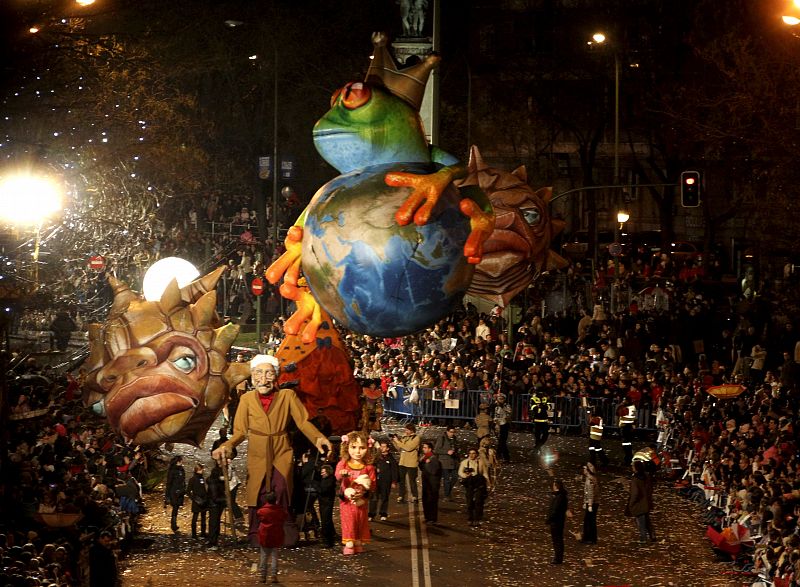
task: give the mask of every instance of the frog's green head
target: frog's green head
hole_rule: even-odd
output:
[[[420,108],[429,74],[441,59],[433,53],[411,66],[399,71],[387,47],[388,36],[379,32],[372,35],[374,49],[365,82],[349,83],[333,94],[330,111],[315,125],[313,133],[315,146],[322,157],[342,174],[375,165],[391,163],[430,163],[430,152],[419,115]]]
[[[378,85],[365,82],[353,82],[334,92],[331,101],[331,108],[315,125],[313,132],[315,147],[323,158],[340,172],[344,173],[374,165],[396,162],[430,162],[430,157],[426,138],[418,112],[404,100]]]

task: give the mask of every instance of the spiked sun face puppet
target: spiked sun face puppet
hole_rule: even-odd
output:
[[[106,323],[89,325],[90,346],[89,371],[83,386],[83,402],[96,412],[106,416],[110,425],[128,441],[139,445],[167,442],[200,445],[212,423],[228,400],[230,388],[249,377],[249,364],[227,362],[226,354],[238,334],[239,327],[232,324],[221,326],[216,311],[216,284],[225,269],[220,268],[182,288],[173,279],[158,302],[146,301],[122,282],[109,277],[115,296]]]
[[[509,172],[490,167],[483,160],[477,146],[472,146],[467,177],[457,185],[463,189],[468,186],[479,186],[488,195],[495,212],[495,223],[493,231],[483,246],[484,256],[477,266],[468,294],[483,298],[505,307],[515,295],[528,286],[540,272],[561,268],[569,264],[561,256],[549,249],[551,241],[564,227],[564,221],[550,218],[548,204],[552,196],[552,189],[548,187],[534,191],[527,183],[527,174],[524,166]]]

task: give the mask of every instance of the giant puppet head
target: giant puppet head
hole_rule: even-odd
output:
[[[568,262],[549,248],[551,241],[564,227],[564,221],[551,218],[547,207],[552,195],[552,189],[548,187],[534,191],[527,183],[527,174],[524,165],[511,172],[491,167],[484,162],[477,147],[472,145],[467,177],[457,183],[462,190],[468,186],[478,186],[488,195],[495,212],[494,230],[483,246],[483,258],[477,266],[468,294],[483,298],[505,307],[515,295],[526,288],[540,272],[566,267]]]
[[[122,282],[110,276],[109,281],[114,293],[114,300],[106,322],[89,326],[90,354],[87,367],[89,371],[83,386],[83,402],[96,412],[106,415],[112,428],[136,444],[176,442],[200,446],[212,423],[228,400],[230,388],[249,377],[249,364],[229,363],[226,355],[240,328],[234,324],[221,325],[215,310],[216,296],[214,289],[225,268],[220,268],[180,289],[173,279],[157,302],[146,301]]]

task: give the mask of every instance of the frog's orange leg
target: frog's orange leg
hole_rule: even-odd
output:
[[[265,273],[266,278],[271,284],[275,284],[283,278],[285,282],[289,282],[296,287],[299,277],[302,247],[303,229],[301,226],[295,225],[288,230],[286,238],[284,242],[286,250],[281,256],[269,266]]]
[[[432,174],[422,175],[402,172],[388,173],[385,177],[385,183],[390,186],[397,187],[410,187],[414,189],[395,214],[395,221],[402,226],[408,225],[412,219],[417,226],[425,225],[428,221],[432,211],[442,193],[454,178],[454,173],[448,168],[444,168]]]
[[[313,342],[322,320],[319,305],[307,289],[299,286],[302,248],[303,228],[297,224],[289,229],[285,242],[286,251],[274,262],[270,266],[264,274],[270,283],[275,284],[283,278],[284,282],[279,289],[281,295],[285,298],[297,302],[298,309],[285,323],[284,330],[287,334],[296,335],[302,330],[301,340],[305,343]],[[303,323],[309,319],[308,323],[303,329]]]
[[[495,225],[495,216],[493,211],[485,212],[473,199],[465,198],[461,200],[459,205],[461,212],[470,218],[471,231],[464,246],[464,254],[469,264],[477,264],[481,261],[483,252],[482,249],[483,244],[488,238],[494,229]]]
[[[306,344],[313,343],[322,322],[321,308],[308,289],[285,281],[280,288],[280,293],[285,298],[295,301],[298,308],[284,324],[284,331],[290,335],[296,335],[302,332],[301,341]],[[303,328],[303,324],[307,319],[308,323]]]

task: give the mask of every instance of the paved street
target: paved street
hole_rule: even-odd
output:
[[[717,561],[705,538],[698,507],[676,494],[669,484],[663,483],[655,489],[656,512],[654,518],[660,543],[639,547],[633,521],[621,515],[627,495],[627,470],[613,466],[600,475],[602,500],[598,516],[600,543],[594,546],[582,545],[568,535],[564,566],[551,566],[552,550],[548,531],[543,522],[550,491],[550,478],[541,465],[530,458],[532,439],[527,433],[511,433],[513,462],[501,468],[498,489],[487,501],[486,521],[477,531],[468,527],[461,493],[455,503],[441,502],[440,524],[434,528],[421,523],[421,506],[392,504],[389,521],[372,523],[373,540],[364,554],[345,558],[339,548],[325,550],[316,541],[302,542],[299,547],[280,551],[279,578],[282,585],[354,585],[379,584],[387,586],[436,587],[483,585],[514,586],[691,586],[715,587],[729,584],[723,574],[730,566]],[[257,550],[223,537],[219,551],[210,551],[190,537],[190,514],[188,504],[181,511],[179,535],[171,534],[167,512],[163,511],[161,493],[146,495],[148,511],[143,520],[141,537],[124,563],[124,587],[239,586],[257,584]],[[588,442],[582,437],[551,435],[548,446],[560,455],[553,471],[566,482],[575,518],[568,522],[567,530],[580,530],[582,484],[579,473]],[[209,463],[208,448],[175,447],[186,457],[187,478],[197,458]],[[619,460],[617,439],[605,440],[613,459]],[[462,450],[474,439],[474,432],[459,432]],[[238,468],[243,479],[246,450],[240,450]],[[440,433],[441,429],[422,429],[423,435]],[[217,438],[216,429],[212,429],[207,438]]]

